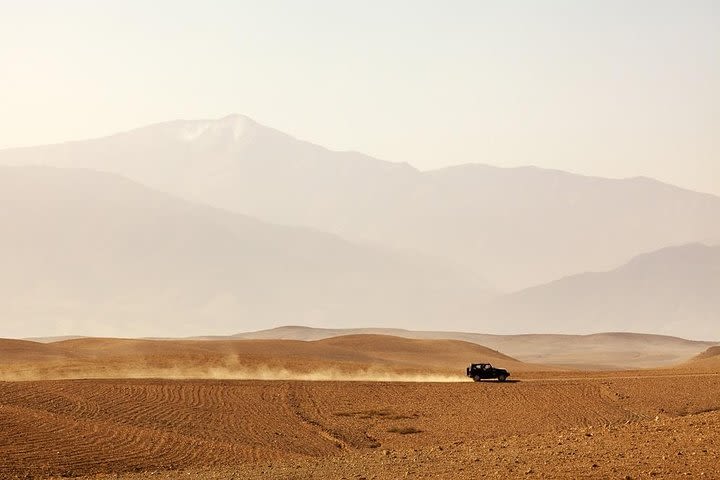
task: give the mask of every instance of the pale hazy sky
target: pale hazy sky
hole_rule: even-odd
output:
[[[360,151],[391,161],[405,161],[423,169],[470,162],[507,166],[530,164],[588,174],[616,177],[644,175],[720,195],[720,1],[597,0],[537,1],[346,1],[330,0],[284,1],[0,0],[0,148],[88,138],[170,119],[214,118],[238,112],[298,137],[335,149]]]

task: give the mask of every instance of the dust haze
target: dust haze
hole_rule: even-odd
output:
[[[24,368],[0,371],[0,381],[20,381],[61,380],[80,379],[156,379],[179,380],[193,379],[214,380],[253,380],[276,381],[338,381],[446,383],[472,381],[465,376],[458,374],[453,375],[410,373],[401,373],[375,368],[349,370],[329,368],[304,372],[267,366],[261,366],[249,368],[228,366],[222,367],[194,368],[190,367],[164,368],[139,366],[134,368],[117,368],[96,369],[80,368],[76,369],[63,367],[58,369]]]

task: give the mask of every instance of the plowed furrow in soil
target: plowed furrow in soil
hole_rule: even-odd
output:
[[[519,451],[534,451],[534,438],[558,439],[550,442],[560,459],[570,458],[587,447],[589,454],[595,437],[611,438],[611,432],[662,428],[663,419],[686,418],[690,429],[694,413],[717,409],[720,377],[604,378],[600,379],[540,380],[529,382],[501,383],[294,382],[270,381],[148,380],[134,379],[0,383],[0,477],[92,474],[194,468],[229,468],[241,464],[271,464],[320,458],[339,459],[357,454],[385,456],[384,451],[433,452],[436,447],[475,442],[479,447],[478,459],[491,450],[501,452],[505,445],[518,445]],[[711,453],[713,446],[697,436],[698,455]],[[683,458],[687,452],[679,449],[670,453]],[[536,469],[529,465],[518,473]],[[639,433],[636,441],[646,442]],[[675,432],[666,441],[672,442]]]
[[[211,442],[193,437],[160,430],[132,427],[104,421],[89,421],[51,413],[31,412],[7,407],[1,411],[3,430],[12,433],[12,437],[2,437],[11,441],[0,441],[0,475],[23,468],[42,473],[75,474],[102,471],[131,470],[153,468],[182,468],[200,463],[210,465],[221,463],[227,458],[254,459],[258,457],[251,447],[217,441]],[[25,421],[30,416],[35,420],[32,424]]]
[[[157,468],[183,468],[189,465],[213,465],[241,461],[253,461],[298,455],[325,455],[334,448],[327,439],[309,438],[303,434],[304,425],[292,411],[287,401],[287,385],[276,383],[177,382],[140,380],[114,381],[99,381],[36,382],[20,384],[0,383],[0,422],[4,434],[0,443],[0,472],[31,472],[65,474]]]

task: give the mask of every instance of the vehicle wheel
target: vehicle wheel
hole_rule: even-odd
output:
[[[498,378],[498,381],[501,382],[505,382],[507,379],[508,378],[504,375],[500,375]]]
[[[481,380],[480,376],[476,375],[473,378],[474,381],[476,382],[480,382]]]

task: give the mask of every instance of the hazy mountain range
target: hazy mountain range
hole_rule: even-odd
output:
[[[528,331],[540,333],[584,333],[598,331],[628,331],[661,333],[696,339],[720,340],[720,246],[711,247],[699,244],[671,247],[637,257],[622,267],[606,272],[580,274],[497,298],[482,310],[482,315],[504,327],[493,330],[505,333]]]
[[[473,164],[422,172],[406,164],[390,163],[352,152],[334,152],[260,125],[246,117],[235,115],[216,120],[166,122],[98,139],[39,147],[0,151],[0,164],[32,164],[89,168],[121,174],[146,185],[191,200],[281,224],[308,226],[353,240],[430,254],[476,272],[502,291],[514,291],[586,271],[601,271],[618,267],[635,256],[669,246],[695,242],[720,243],[720,197],[688,191],[646,178],[617,180],[588,177],[530,167],[506,169]]]
[[[0,165],[43,165],[74,168],[0,167],[0,279],[2,311],[7,314],[0,336],[69,334],[148,335],[219,333],[291,323],[335,326],[378,325],[428,329],[447,328],[488,332],[587,332],[631,330],[720,339],[718,247],[701,246],[720,243],[720,197],[693,192],[645,178],[609,180],[535,168],[504,169],[480,165],[465,165],[427,172],[350,152],[334,152],[260,125],[241,115],[217,120],[167,122],[95,140],[0,151]]]
[[[0,167],[0,311],[4,312],[1,337],[75,333],[98,335],[189,335],[201,332],[224,333],[249,325],[258,328],[280,322],[360,324],[373,323],[381,319],[407,325],[413,322],[427,327],[439,318],[469,319],[487,297],[484,286],[468,274],[421,256],[350,243],[330,234],[302,228],[271,225],[244,216],[188,202],[145,187],[116,175],[86,170],[43,167]]]

